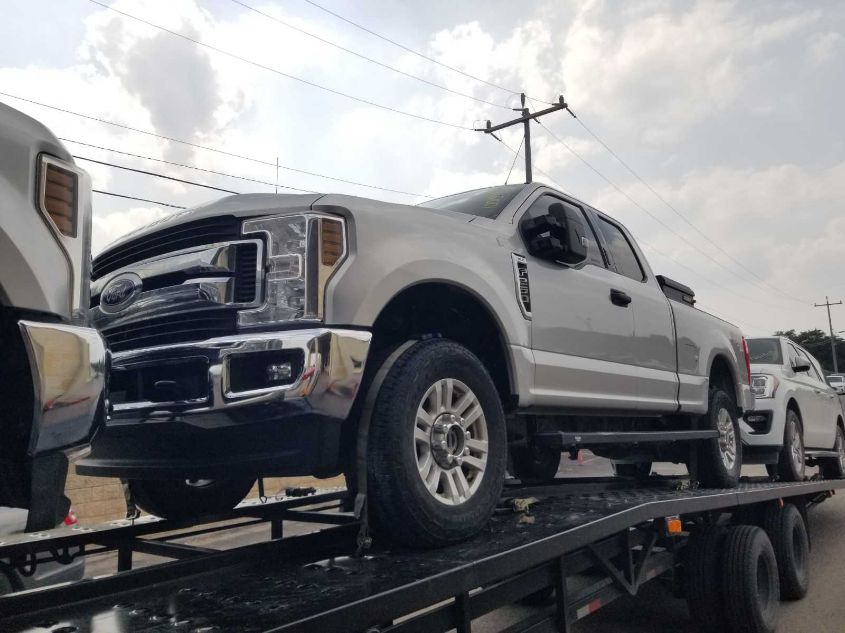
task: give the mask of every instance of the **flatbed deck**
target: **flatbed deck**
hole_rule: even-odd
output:
[[[0,559],[35,555],[35,551],[60,553],[85,544],[87,549],[131,547],[136,551],[164,554],[180,560],[68,585],[0,597],[0,628],[4,631],[218,631],[471,631],[473,618],[547,588],[556,588],[558,601],[512,630],[568,630],[569,624],[623,593],[635,593],[641,583],[673,570],[672,538],[666,531],[665,518],[678,516],[687,521],[779,499],[800,499],[803,508],[821,501],[845,484],[845,480],[822,480],[788,484],[746,480],[734,490],[688,489],[682,479],[656,478],[642,485],[617,479],[568,479],[543,487],[507,486],[500,509],[483,532],[469,542],[435,550],[390,549],[377,540],[364,556],[354,557],[358,527],[351,516],[337,510],[338,492],[234,511],[242,519],[258,514],[262,520],[298,520],[295,509],[311,504],[328,508],[323,519],[316,511],[304,509],[301,517],[334,525],[311,534],[274,539],[221,552],[178,545],[168,552],[171,537],[154,538],[154,527],[115,526],[122,534],[100,528],[68,535],[65,529],[31,538],[17,538],[0,545]],[[606,573],[584,589],[566,579],[595,567]],[[513,510],[513,499],[535,499],[527,513]],[[177,527],[161,521],[159,531]]]

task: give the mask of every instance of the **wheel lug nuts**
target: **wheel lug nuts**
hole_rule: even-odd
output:
[[[470,451],[468,447],[465,447],[463,451],[463,455],[466,456],[468,456],[470,453]]]
[[[469,431],[465,431],[465,433],[464,434],[466,439],[470,439],[471,437],[471,435]]]

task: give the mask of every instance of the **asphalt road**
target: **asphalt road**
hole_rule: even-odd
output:
[[[845,525],[845,494],[841,494],[813,509],[810,515],[812,545],[811,558],[811,588],[808,596],[801,601],[782,604],[779,633],[845,633]],[[639,597],[620,599],[576,624],[573,630],[579,633],[651,633],[666,631],[677,633],[692,633],[694,629],[690,620],[685,601],[674,597],[666,584],[657,579],[645,586]],[[191,544],[222,549],[244,545],[269,538],[269,527],[255,526],[223,534],[213,534],[191,540]],[[474,622],[473,631],[487,633],[501,630],[533,612],[531,607],[512,606],[500,609]],[[600,476],[611,474],[610,464],[604,460],[587,455],[581,463],[563,460],[560,476]],[[91,558],[87,563],[88,577],[114,572],[115,567],[114,554]],[[287,534],[299,534],[319,528],[315,525],[285,523]],[[136,555],[136,568],[158,561],[154,556]],[[669,474],[678,472],[676,467],[660,465],[658,472]],[[760,469],[749,468],[743,472],[750,475],[761,474]]]

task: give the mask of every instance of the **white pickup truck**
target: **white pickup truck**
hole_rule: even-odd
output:
[[[87,174],[75,166],[68,152],[46,126],[0,102],[0,351],[0,507],[27,509],[25,527],[29,531],[52,528],[68,514],[68,501],[63,495],[69,457],[84,451],[105,414],[106,347],[97,331],[86,326],[90,279],[91,185]]]
[[[740,415],[753,407],[745,342],[738,328],[695,308],[692,290],[654,275],[633,238],[621,224],[593,208],[541,184],[494,186],[409,207],[343,195],[239,195],[184,212],[127,236],[101,253],[94,262],[91,315],[114,355],[111,392],[114,415],[78,468],[82,474],[124,477],[142,509],[165,516],[209,513],[236,505],[258,477],[294,475],[332,476],[342,472],[366,501],[374,527],[407,544],[432,545],[463,539],[483,527],[499,497],[508,466],[519,478],[553,478],[562,453],[586,447],[618,461],[620,474],[647,473],[650,461],[686,462],[703,486],[735,486],[741,465]]]

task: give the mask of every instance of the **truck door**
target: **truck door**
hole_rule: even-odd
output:
[[[822,370],[817,360],[802,348],[798,347],[798,353],[811,363],[811,368],[807,375],[809,379],[818,412],[817,416],[809,424],[805,423],[804,437],[805,447],[820,449],[831,449],[835,442],[835,432],[837,420],[841,413],[838,396],[835,391],[824,379]]]
[[[641,409],[656,412],[672,412],[678,410],[678,382],[675,328],[670,304],[644,259],[638,252],[634,241],[622,226],[601,214],[595,213],[594,217],[610,260],[611,269],[615,270],[614,288],[624,292],[630,299],[629,307],[634,316],[633,351],[633,363],[640,367],[639,401]]]
[[[536,403],[541,406],[596,409],[631,409],[636,404],[638,376],[633,360],[632,338],[634,325],[632,310],[611,297],[616,273],[608,270],[591,222],[581,207],[566,199],[542,193],[516,221],[550,214],[550,206],[559,203],[572,207],[584,216],[588,237],[588,259],[575,267],[547,261],[527,255],[528,271],[532,304],[532,346],[536,362],[535,375]]]

